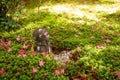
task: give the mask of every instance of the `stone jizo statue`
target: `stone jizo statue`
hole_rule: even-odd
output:
[[[34,45],[34,51],[41,52],[41,53],[44,52],[52,53],[51,50],[51,46],[48,32],[45,28],[38,28],[36,29],[35,29],[33,33]],[[55,60],[59,62],[63,65],[65,65],[70,61],[71,51],[60,51],[60,55],[59,53],[58,55],[53,53],[53,56]]]
[[[35,29],[33,33],[34,45],[34,50],[38,52],[46,52],[50,53],[51,51],[51,47],[49,37],[48,30],[47,32],[46,28],[39,28]]]

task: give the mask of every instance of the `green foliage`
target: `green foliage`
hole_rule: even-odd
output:
[[[23,4],[23,0],[19,1],[20,0],[8,0],[10,1],[6,0],[1,0],[0,3],[0,29],[10,29],[20,26],[16,21],[12,19],[13,15],[17,12],[22,10],[21,9],[25,6]]]
[[[23,6],[23,0],[19,1],[20,0],[8,0],[10,1],[5,0],[1,0],[0,5],[1,16],[2,15],[6,15],[9,11],[9,13],[14,13],[19,10],[21,10],[21,9]],[[14,14],[10,14],[12,15]]]
[[[0,30],[4,29],[8,29],[6,30],[10,29],[8,30],[18,27],[16,28],[20,27],[20,23],[19,25],[15,20],[5,17],[1,17],[0,20]]]
[[[44,57],[40,55],[35,56],[31,55],[29,55],[25,58],[20,57],[16,57],[16,55],[14,55],[11,53],[12,54],[7,54],[3,52],[0,56],[0,64],[1,62],[0,67],[1,69],[2,67],[6,68],[7,72],[7,74],[0,76],[1,79],[30,79],[34,78],[35,79],[49,79],[51,78],[56,79],[58,78],[54,76],[54,72],[55,66],[54,68],[55,61],[53,60],[48,60]],[[42,67],[39,66],[39,62],[40,60],[44,60],[45,61],[45,65]],[[32,73],[32,68],[34,68],[35,66],[38,70],[38,72],[36,73]],[[43,74],[47,74],[46,76]],[[65,77],[62,78],[65,79]]]

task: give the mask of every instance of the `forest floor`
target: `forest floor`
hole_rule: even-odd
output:
[[[0,78],[7,79],[26,79],[24,80],[33,79],[39,79],[46,80],[44,79],[53,80],[88,80],[119,80],[120,78],[120,2],[106,3],[83,3],[79,3],[75,2],[77,3],[56,3],[54,4],[50,3],[46,3],[41,6],[38,11],[38,7],[26,8],[24,8],[21,14],[19,14],[20,18],[14,17],[14,19],[18,20],[21,25],[21,27],[17,29],[6,31],[4,30],[0,31],[0,39],[1,37],[0,46]],[[34,52],[33,48],[34,44],[32,34],[35,28],[42,28],[40,27],[45,27],[48,31],[50,36],[50,40],[52,45],[53,51],[57,52],[65,50],[71,50],[73,51],[72,56],[72,58],[68,65],[64,66],[62,66],[54,60],[50,54],[38,54]]]

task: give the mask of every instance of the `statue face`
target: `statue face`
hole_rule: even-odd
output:
[[[40,28],[36,29],[33,33],[33,37],[35,41],[41,41],[45,40],[48,41],[49,39],[48,31],[44,28]]]

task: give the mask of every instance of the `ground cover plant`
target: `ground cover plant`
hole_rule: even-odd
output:
[[[80,0],[81,1],[76,0],[76,2],[67,0],[65,1],[51,1],[41,2],[41,5],[31,4],[34,2],[28,2],[28,4],[24,7],[22,11],[19,15],[19,18],[15,16],[12,18],[19,22],[20,26],[10,29],[5,30],[7,29],[0,28],[0,79],[5,80],[10,80],[8,79],[14,80],[18,79],[25,80],[63,80],[119,80],[120,78],[120,4],[119,0],[114,1],[104,0],[98,1],[100,0],[90,0],[86,1]],[[71,50],[72,52],[72,57],[70,62],[65,66],[61,65],[61,64],[54,60],[52,54],[42,53],[41,54],[36,52],[34,52],[33,48],[34,44],[32,34],[35,28],[45,27],[48,31],[50,35],[50,39],[52,46],[53,50],[57,53],[59,53],[59,51],[67,50]],[[38,8],[39,5],[39,10]],[[17,14],[16,12],[15,15]]]

